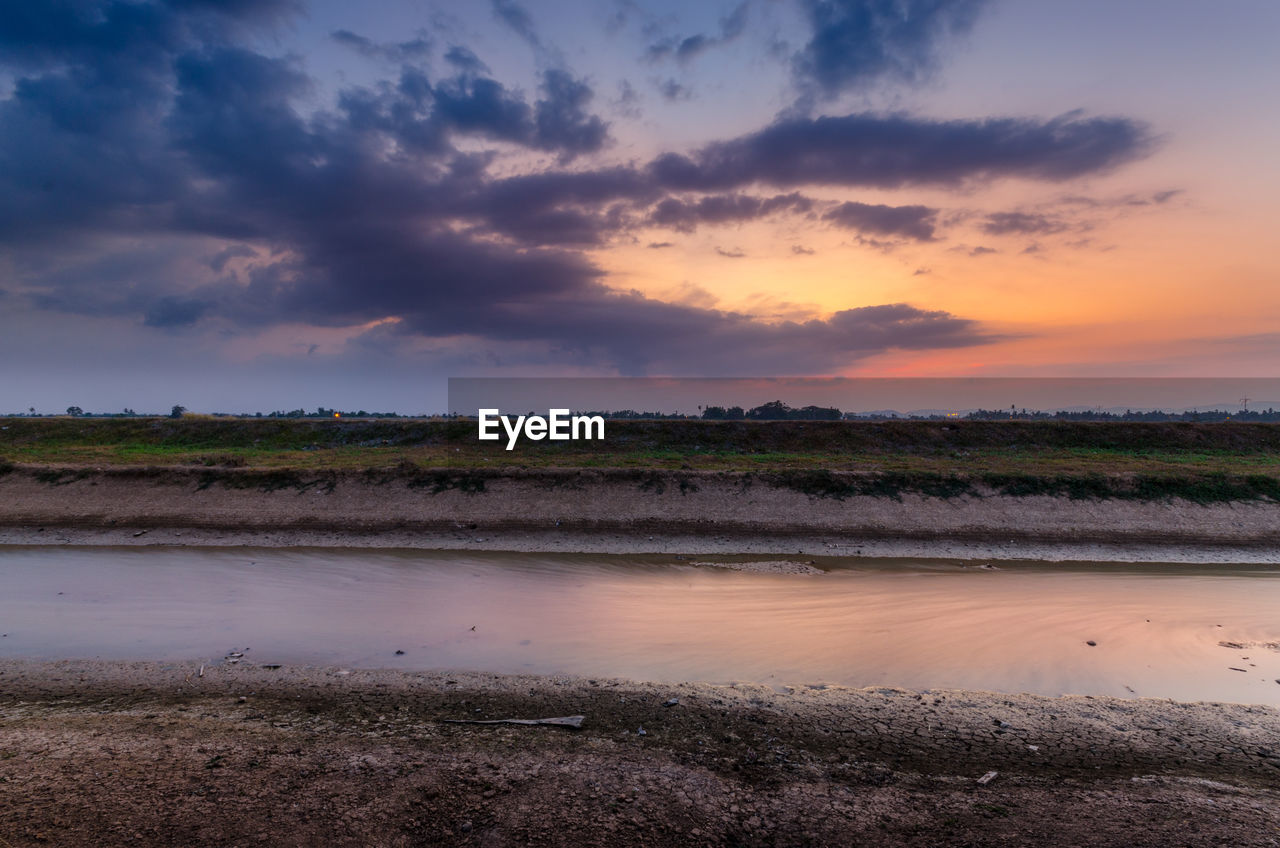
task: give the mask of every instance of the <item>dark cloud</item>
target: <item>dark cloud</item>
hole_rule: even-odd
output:
[[[823,97],[832,97],[848,89],[862,88],[880,81],[917,83],[931,75],[938,66],[940,50],[953,38],[968,31],[988,2],[984,0],[800,0],[813,32],[811,39],[793,59],[794,71],[803,88],[814,90]]]
[[[532,18],[525,8],[513,0],[491,0],[492,9],[496,18],[505,24],[531,45],[539,48],[541,44],[535,29]]]
[[[1047,120],[1004,118],[941,121],[898,115],[853,114],[847,116],[785,119],[757,132],[709,145],[691,156],[670,153],[657,158],[650,166],[656,180],[673,190],[724,191],[756,182],[785,187],[815,184],[896,188],[913,185],[955,185],[974,180],[1007,177],[1059,181],[1107,170],[1148,153],[1154,141],[1143,124],[1124,118],[1086,118],[1075,112]]]
[[[457,207],[458,212],[477,218],[490,230],[520,241],[542,245],[597,244],[628,222],[626,211],[629,207],[646,205],[662,193],[644,179],[643,175],[632,168],[617,167],[593,171],[567,172],[552,171],[486,182],[472,182],[453,190],[461,195]]]
[[[221,273],[231,259],[253,257],[257,256],[257,251],[247,245],[233,245],[219,251],[208,259],[208,265],[213,271]]]
[[[661,249],[673,247],[675,245],[671,242],[650,242],[647,246],[651,249]]]
[[[156,2],[132,2],[128,0],[42,0],[38,2],[7,2],[0,5],[0,61],[27,70],[69,65],[91,67],[101,76],[135,80],[142,74],[163,70],[169,57],[196,39],[219,40],[235,36],[249,27],[274,24],[297,10],[297,4],[291,0],[163,0]]]
[[[674,79],[669,78],[655,83],[657,89],[663,98],[669,102],[674,102],[691,99],[693,94],[691,89]]]
[[[633,294],[608,294],[565,304],[565,311],[557,316],[569,338],[576,334],[583,349],[600,350],[615,346],[626,353],[618,363],[623,373],[726,374],[761,374],[810,373],[892,349],[922,350],[964,347],[991,342],[994,337],[984,336],[975,323],[940,311],[923,310],[902,303],[843,310],[825,319],[791,320],[765,323],[741,314],[660,302]]]
[[[225,175],[233,172],[239,177],[257,176],[267,180],[282,167],[294,168],[321,152],[318,141],[292,108],[292,100],[310,91],[310,80],[288,60],[270,58],[240,48],[224,47],[202,53],[184,54],[176,63],[178,92],[169,124],[174,141],[185,153],[213,174]]]
[[[628,118],[637,119],[642,116],[641,101],[640,95],[628,80],[622,79],[617,86],[617,96],[610,101],[610,105],[615,114]]]
[[[934,229],[937,210],[922,205],[894,206],[853,202],[845,202],[825,214],[823,218],[845,228],[880,235],[899,235],[919,241],[930,241],[934,239]]]
[[[675,47],[678,43],[677,39],[668,38],[655,42],[648,46],[645,51],[644,58],[650,62],[656,62],[673,54]]]
[[[976,246],[968,252],[968,256],[975,257],[997,253],[996,249],[983,246]]]
[[[854,237],[853,242],[857,245],[870,248],[887,254],[902,246],[905,242],[897,240],[878,239],[864,236],[860,234]]]
[[[196,44],[220,44],[257,26],[275,24],[294,4],[281,2],[107,2],[52,0],[42,3],[0,3],[0,68],[13,75],[13,95],[0,102],[0,241],[58,237],[76,228],[127,229],[152,227],[167,217],[165,205],[184,192],[189,175],[182,154],[172,146],[162,118],[171,99],[174,62]]]
[[[444,56],[445,60],[460,73],[471,76],[477,76],[491,73],[488,67],[474,52],[464,46],[453,45],[446,52]]]
[[[720,247],[716,247],[714,252],[723,257],[737,259],[746,257],[745,252],[738,248],[726,249]]]
[[[397,86],[376,92],[365,89],[344,90],[338,103],[351,127],[363,132],[374,131],[391,136],[404,146],[423,153],[443,153],[451,150],[451,135],[472,135],[558,153],[564,161],[602,149],[608,141],[608,124],[586,109],[593,97],[592,89],[583,81],[556,67],[542,72],[539,99],[531,106],[523,96],[494,79],[474,73],[481,66],[469,52],[455,55],[455,67],[459,61],[467,69],[434,85],[416,68],[404,68]]]
[[[457,46],[446,53],[447,75],[439,78],[410,63],[391,80],[343,90],[335,106],[316,108],[315,87],[299,61],[263,55],[236,35],[243,27],[276,21],[280,4],[207,5],[86,1],[82,3],[9,4],[0,15],[0,58],[15,83],[0,105],[0,228],[10,297],[51,310],[111,316],[179,333],[206,326],[234,333],[283,324],[341,328],[381,321],[378,339],[458,340],[475,348],[537,349],[629,373],[790,373],[829,369],[891,349],[943,349],[992,341],[974,321],[899,303],[846,310],[824,319],[766,321],[695,302],[669,302],[608,288],[608,275],[581,249],[656,223],[679,230],[814,210],[799,186],[857,187],[952,186],[1004,176],[1055,181],[1100,172],[1143,153],[1151,143],[1144,127],[1122,118],[955,121],[876,115],[791,119],[685,154],[667,154],[647,163],[593,166],[578,158],[608,145],[608,126],[590,111],[592,88],[559,65],[545,65],[532,96],[494,79],[475,55]],[[932,238],[933,209],[852,204],[836,207],[832,221],[871,235]],[[562,164],[514,176],[507,165],[549,158],[524,155],[495,160],[491,141],[557,157]],[[497,1],[494,12],[533,30],[519,5]],[[338,39],[357,49],[383,49],[351,33]],[[101,245],[125,243],[135,254],[115,256]]]
[[[712,48],[729,43],[738,38],[744,31],[748,20],[749,2],[742,2],[728,15],[720,20],[720,30],[718,35],[697,34],[681,38],[665,38],[654,42],[645,50],[645,58],[651,62],[673,57],[682,64],[688,62]]]
[[[750,4],[745,0],[720,21],[720,41],[725,41],[737,38],[745,31],[748,21],[749,8]]]
[[[1182,189],[1171,189],[1148,194],[1127,194],[1119,197],[1105,198],[1099,198],[1081,195],[1070,195],[1060,198],[1058,202],[1064,205],[1078,206],[1101,209],[1124,207],[1163,205],[1173,198],[1184,193]]]
[[[1068,229],[1068,225],[1063,221],[1041,214],[1017,212],[1000,212],[990,214],[980,227],[983,232],[993,235],[1018,234],[1038,234],[1045,235],[1058,233]]]
[[[688,200],[671,197],[659,202],[653,209],[648,218],[649,223],[683,232],[692,232],[701,224],[721,224],[760,219],[779,212],[807,212],[812,208],[813,200],[796,193],[765,198],[739,194],[708,195],[695,200]]]
[[[422,61],[430,55],[431,47],[429,39],[423,36],[408,41],[396,43],[379,43],[347,30],[339,30],[331,33],[331,38],[336,42],[343,45],[368,58],[397,62]]]
[[[194,325],[208,309],[210,304],[196,299],[168,296],[164,296],[157,299],[147,310],[144,317],[144,322],[147,326],[164,328],[187,327]]]
[[[802,245],[792,245],[791,249],[793,254],[798,255],[813,255],[817,252],[813,249]]]
[[[675,48],[674,53],[677,59],[683,62],[688,61],[705,51],[716,41],[707,35],[699,34],[682,39]]]
[[[592,89],[584,82],[559,69],[550,69],[544,73],[541,87],[544,97],[537,102],[535,116],[534,146],[547,150],[557,150],[569,157],[577,154],[597,151],[603,147],[608,137],[608,125],[597,116],[588,113],[586,108],[593,97]]]

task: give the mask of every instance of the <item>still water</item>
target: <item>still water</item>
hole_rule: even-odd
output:
[[[1011,692],[1099,694],[1280,704],[1280,570],[1273,566],[1000,563],[996,571],[950,561],[818,559],[818,574],[768,574],[693,566],[674,557],[311,549],[6,547],[0,558],[0,657],[189,660],[219,662],[231,651],[244,652],[244,662],[569,674],[658,680],[755,681],[779,687],[818,684],[969,688]]]

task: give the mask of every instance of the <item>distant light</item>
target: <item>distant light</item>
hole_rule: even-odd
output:
[[[340,414],[339,412],[335,412],[333,416],[335,418],[340,418]]]

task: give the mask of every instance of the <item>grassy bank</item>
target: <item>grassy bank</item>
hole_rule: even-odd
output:
[[[179,419],[4,419],[0,426],[0,464],[111,468],[181,466],[297,473],[397,468],[399,475],[420,476],[424,469],[492,473],[507,469],[571,468],[755,472],[821,497],[890,496],[912,491],[947,497],[972,493],[978,487],[1013,495],[1054,494],[1077,498],[1159,498],[1178,496],[1202,502],[1280,498],[1280,425],[1241,423],[934,422],[769,422],[609,421],[604,442],[521,442],[514,451],[477,440],[474,421],[374,420],[220,419],[189,416]]]

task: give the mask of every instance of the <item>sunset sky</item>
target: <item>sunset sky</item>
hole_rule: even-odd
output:
[[[442,407],[446,376],[1103,376],[1276,377],[1280,353],[1279,165],[1280,5],[1274,2],[887,0],[491,0],[348,3],[334,0],[52,0],[0,8],[0,412],[145,409],[248,411],[324,406],[420,412]]]

